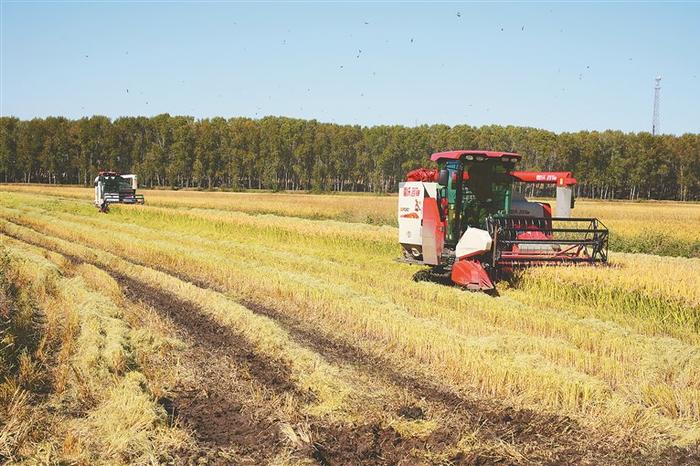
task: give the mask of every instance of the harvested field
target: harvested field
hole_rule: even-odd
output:
[[[493,297],[414,279],[420,269],[393,261],[399,255],[393,197],[145,191],[145,206],[113,206],[108,216],[96,212],[88,189],[4,186],[0,187],[0,246],[7,259],[3,269],[5,315],[34,315],[24,351],[7,355],[0,392],[0,457],[11,462],[236,464],[695,464],[700,462],[700,258],[671,257],[700,252],[700,205],[666,203],[578,202],[578,214],[599,216],[614,232],[610,267],[531,269],[511,283],[499,283],[499,296]],[[658,255],[639,254],[650,231],[655,235]]]

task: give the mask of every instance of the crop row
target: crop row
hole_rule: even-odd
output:
[[[624,432],[640,430],[650,438],[671,438],[684,443],[698,436],[700,360],[692,331],[682,331],[687,322],[683,317],[671,326],[645,325],[659,310],[655,308],[634,312],[633,306],[648,301],[610,300],[621,308],[615,324],[608,320],[613,313],[602,299],[586,310],[580,308],[574,295],[551,307],[537,303],[536,291],[545,288],[537,277],[529,278],[530,289],[505,290],[501,298],[473,295],[430,283],[415,283],[410,279],[415,269],[391,262],[396,250],[386,229],[381,227],[259,216],[210,210],[178,211],[160,208],[114,209],[111,216],[99,216],[80,203],[47,203],[45,199],[5,196],[1,216],[9,220],[2,227],[19,235],[36,235],[22,226],[112,253],[128,260],[155,265],[165,271],[210,284],[230,297],[250,299],[273,307],[325,333],[334,334],[400,366],[441,380],[455,388],[507,399],[511,404],[564,412],[601,422],[593,428],[604,429],[613,422]],[[680,288],[651,288],[652,278],[642,276],[660,265],[632,256],[621,256],[619,267],[597,272],[622,285],[632,266],[640,277],[635,288],[645,298],[671,298]],[[687,301],[680,302],[676,311],[691,314],[697,302],[697,283],[688,278],[677,287],[685,287]],[[566,270],[573,278],[590,276],[585,270]],[[594,288],[600,284],[583,279],[575,287]],[[679,267],[678,259],[662,259],[668,268]],[[697,270],[697,260],[684,264],[689,273]],[[664,337],[675,333],[680,339]]]
[[[159,351],[165,343],[143,330],[135,333],[124,320],[125,307],[120,295],[99,270],[87,265],[73,266],[60,255],[0,236],[0,254],[10,262],[0,273],[21,285],[22,296],[31,302],[32,312],[40,318],[30,333],[38,341],[21,351],[16,378],[4,373],[0,390],[0,454],[6,460],[30,458],[53,464],[61,460],[72,464],[152,463],[165,459],[164,452],[192,441],[184,431],[168,426],[166,413],[155,401],[152,388],[138,363],[136,350]],[[21,333],[11,332],[3,337],[3,344],[17,345]]]

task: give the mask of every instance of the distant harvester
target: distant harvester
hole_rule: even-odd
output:
[[[94,181],[95,191],[95,205],[103,212],[107,212],[109,208],[109,204],[115,203],[134,204],[145,204],[144,195],[135,193],[138,186],[137,179],[137,175],[133,174],[120,175],[119,173],[112,171],[100,171]]]

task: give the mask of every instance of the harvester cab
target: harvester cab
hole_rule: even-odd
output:
[[[137,175],[133,174],[121,175],[118,173],[110,171],[100,171],[94,182],[95,192],[95,204],[102,212],[107,212],[109,204],[115,203],[134,204],[144,204],[144,195],[136,193],[137,185]]]
[[[526,172],[513,170],[522,157],[515,153],[464,150],[436,153],[430,158],[438,164],[438,169],[418,169],[408,173],[406,182],[400,183],[398,207],[399,240],[403,248],[402,262],[432,266],[433,274],[448,275],[453,283],[474,290],[493,291],[495,282],[519,267],[534,265],[579,264],[593,265],[607,262],[608,230],[597,218],[572,218],[571,213],[574,206],[573,187],[576,181],[569,172]],[[527,201],[513,186],[518,183],[556,184],[556,212],[554,217],[549,203]]]

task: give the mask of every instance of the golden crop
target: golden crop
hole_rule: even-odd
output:
[[[396,226],[396,196],[375,196],[367,194],[342,193],[324,196],[294,193],[169,191],[161,190],[141,190],[145,195],[149,205],[172,208],[203,209],[214,209],[221,212],[230,211],[312,219],[323,219],[357,223]],[[576,202],[575,215],[581,217],[598,217],[611,231],[611,247],[622,252],[646,253],[663,255],[700,257],[700,230],[692,226],[700,223],[700,206],[696,203],[682,203],[666,201],[629,202],[621,201],[599,201],[580,199]],[[15,185],[2,185],[2,190],[50,194],[71,198],[88,199],[92,196],[92,188],[28,185]],[[554,206],[553,200],[546,200]]]
[[[24,283],[24,290],[31,295],[36,307],[33,312],[44,321],[38,347],[33,353],[23,352],[24,363],[16,377],[6,377],[0,384],[0,418],[4,421],[0,426],[0,453],[5,459],[40,458],[51,462],[58,458],[78,464],[149,463],[162,458],[160,451],[191,442],[186,433],[168,428],[165,415],[155,402],[144,375],[132,361],[138,351],[146,350],[146,344],[136,349],[131,346],[137,337],[124,320],[124,314],[129,312],[118,294],[106,295],[101,283],[98,288],[99,272],[84,266],[73,267],[61,256],[2,236],[0,246],[10,260],[9,268],[3,272]],[[38,396],[30,387],[47,387],[49,394],[45,404],[37,404]],[[150,350],[163,343],[151,336]]]
[[[95,306],[107,306],[99,315],[109,315],[120,289],[93,268],[118,271],[195,305],[222,325],[245,334],[259,352],[289,363],[295,385],[315,396],[300,408],[308,416],[353,423],[378,416],[405,435],[428,435],[444,420],[438,412],[433,419],[409,422],[383,412],[383,400],[397,396],[396,389],[367,376],[359,367],[337,363],[320,355],[317,348],[289,333],[288,323],[391,364],[397,372],[436,382],[455,392],[541,413],[556,413],[576,419],[598,441],[621,445],[630,441],[646,451],[659,451],[671,444],[684,447],[700,442],[700,260],[612,252],[610,268],[565,267],[529,269],[512,284],[501,283],[499,297],[469,293],[434,283],[413,281],[417,268],[394,262],[398,249],[393,221],[395,197],[217,193],[148,191],[145,206],[114,206],[108,215],[99,214],[85,199],[90,193],[79,188],[47,190],[48,195],[37,194],[37,188],[12,189],[17,192],[0,192],[0,233],[12,238],[3,241],[13,248],[38,253],[20,241],[40,246],[52,254],[84,260],[81,286],[102,289],[104,304],[90,291]],[[632,238],[648,230],[667,235],[686,245],[699,241],[700,206],[665,203],[599,203],[579,201],[579,215],[597,214],[619,237]],[[106,338],[99,351],[79,351],[88,366],[101,357],[105,367],[123,367],[125,356],[118,345],[126,329]],[[498,451],[515,462],[533,453],[522,445]],[[79,307],[87,295],[75,292],[70,305],[85,320],[90,314]],[[249,303],[275,310],[273,315],[256,313]],[[462,434],[461,446],[469,444],[478,428]],[[497,448],[489,440],[479,439],[481,448]],[[79,344],[94,348],[95,344],[78,337]],[[655,219],[644,225],[642,212]],[[291,439],[304,435],[285,429]]]

